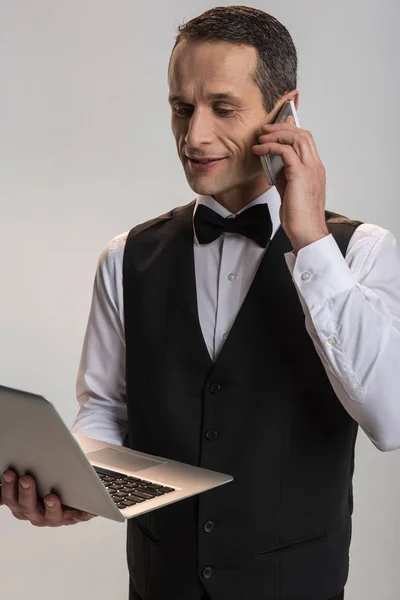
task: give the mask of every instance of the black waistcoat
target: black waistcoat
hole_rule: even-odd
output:
[[[205,588],[212,600],[260,600],[323,599],[336,595],[346,585],[351,532],[352,482],[357,424],[348,414],[335,394],[305,326],[305,315],[283,254],[293,248],[282,227],[274,235],[228,337],[215,363],[210,358],[202,334],[198,316],[194,263],[192,216],[195,202],[131,229],[125,248],[123,265],[128,421],[128,434],[124,443],[135,449],[233,475],[234,482],[128,521],[128,564],[132,581],[143,600],[199,600]],[[326,210],[327,226],[345,257],[347,245],[359,222]],[[215,524],[210,532],[202,528],[208,520]]]

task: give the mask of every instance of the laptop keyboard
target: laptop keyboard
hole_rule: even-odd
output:
[[[117,506],[121,510],[174,491],[177,491],[173,488],[164,486],[156,483],[109,470],[92,465],[96,472]]]

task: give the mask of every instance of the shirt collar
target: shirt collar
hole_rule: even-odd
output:
[[[273,229],[272,227],[271,239],[281,224],[280,221],[279,211],[281,203],[281,199],[278,191],[275,186],[273,186],[249,203],[235,214],[239,214],[250,207],[260,204],[267,203],[270,212]],[[215,200],[212,196],[204,195],[197,195],[196,202],[193,214],[193,218],[199,204],[203,204],[213,210],[224,218],[235,215]],[[198,247],[199,243],[194,229],[194,242]]]

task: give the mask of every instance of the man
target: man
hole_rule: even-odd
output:
[[[385,452],[400,447],[399,373],[400,363],[400,248],[390,231],[325,211],[325,172],[311,133],[288,123],[269,126],[287,98],[298,104],[296,51],[288,31],[272,16],[247,6],[215,7],[181,27],[168,69],[173,136],[190,186],[197,194],[196,200],[113,238],[100,257],[76,390],[81,407],[73,428],[75,432],[234,475],[233,483],[129,520],[127,545],[131,600],[292,600],[323,600],[343,598],[348,572],[355,440],[359,423],[376,447]],[[78,511],[63,511],[57,496],[50,495],[54,508],[40,509],[31,477],[20,478],[31,487],[18,491],[16,478],[4,486],[4,501],[18,518],[27,518],[36,525],[58,525],[89,518]],[[268,187],[258,155],[269,152],[281,155],[285,166],[276,187]],[[198,166],[198,160],[217,160],[206,168]]]

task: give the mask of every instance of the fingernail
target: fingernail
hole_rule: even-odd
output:
[[[25,481],[20,480],[20,484],[23,489],[29,489],[30,485],[30,484]]]
[[[50,508],[54,507],[55,506],[55,502],[50,500],[45,500],[45,504]]]
[[[4,481],[8,482],[6,483],[11,483],[13,479],[12,476],[13,475],[7,474],[5,475],[3,474]]]

